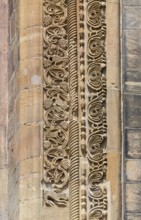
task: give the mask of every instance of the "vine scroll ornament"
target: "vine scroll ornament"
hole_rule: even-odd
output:
[[[105,49],[106,27],[105,18],[106,0],[99,0],[95,1],[91,0],[87,0],[87,49],[87,70],[88,102],[88,133],[87,152],[87,156],[89,163],[89,169],[88,182],[89,188],[88,195],[90,203],[89,212],[89,220],[105,220],[108,218],[107,213],[107,195],[106,188],[104,184],[106,180],[107,164],[106,154],[107,134],[106,111],[106,54]]]
[[[107,209],[107,190],[105,185],[107,169],[107,155],[106,151],[107,139],[106,102],[106,53],[105,49],[106,27],[105,16],[106,4],[106,0],[43,0],[43,55],[44,77],[44,172],[43,176],[44,188],[44,204],[48,207],[69,207],[70,216],[69,220],[108,220]],[[83,162],[80,164],[80,157]]]
[[[48,190],[44,192],[44,201],[47,206],[66,206],[68,202],[68,197],[66,191],[68,187],[69,173],[69,167],[70,165],[69,160],[68,135],[69,101],[69,95],[68,72],[68,45],[67,22],[67,6],[64,0],[44,0],[43,5],[43,25],[44,29],[43,48],[44,81],[44,182]]]

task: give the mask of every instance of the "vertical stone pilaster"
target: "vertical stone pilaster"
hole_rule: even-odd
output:
[[[121,112],[120,114],[121,108],[121,100],[120,95],[121,97],[120,74],[121,76],[120,69],[120,0],[116,0],[112,1],[108,0],[107,3],[106,20],[107,28],[106,41],[107,63],[107,121],[107,151],[107,178],[109,186],[108,185],[109,191],[108,197],[109,205],[109,219],[117,220],[121,219],[121,156],[122,152],[121,143]]]
[[[37,220],[41,219],[41,179],[41,166],[42,132],[42,64],[42,22],[42,1],[21,0],[19,3],[19,13],[20,17],[19,21],[19,25],[20,33],[19,31],[20,41],[20,58],[19,81],[20,88],[19,97],[19,149],[19,206],[19,220],[31,219]]]

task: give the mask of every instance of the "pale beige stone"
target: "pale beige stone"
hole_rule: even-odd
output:
[[[20,66],[20,87],[21,91],[23,89],[27,89],[31,87],[31,86],[38,87],[36,86],[41,86],[42,81],[41,74],[42,74],[41,67],[41,58],[39,57],[35,57],[35,58],[28,60],[29,59],[23,60],[23,61]]]
[[[33,6],[33,1],[31,0],[23,0],[25,1],[20,1],[20,28],[23,29],[39,26],[41,26],[42,12],[42,6],[41,1],[34,1],[34,5]]]
[[[40,140],[41,133],[41,129],[40,125],[36,124],[27,124],[25,125],[20,125],[20,160],[23,160],[28,159],[33,157],[37,157],[40,156],[41,152],[41,148],[39,148],[41,139]]]
[[[40,168],[41,158],[39,157],[32,157],[34,158],[30,158],[26,160],[21,160],[20,163],[20,169],[19,167],[20,171],[19,169],[20,175],[21,177],[27,175],[29,175],[35,173],[40,173]]]
[[[109,220],[117,220],[121,219],[121,161],[121,120],[120,115],[121,107],[121,103],[120,96],[121,98],[120,89],[120,55],[120,27],[119,23],[120,19],[119,15],[120,15],[120,0],[111,1],[107,1],[106,16],[107,33],[106,42],[107,67],[107,145],[108,153],[107,157],[108,161],[107,160],[108,165],[107,170],[107,178],[109,181],[110,186],[110,190],[109,194],[111,198],[109,201],[110,202],[109,207]]]
[[[42,117],[42,108],[41,104],[42,98],[42,89],[40,88],[33,88],[29,90],[28,89],[22,90],[20,93],[20,122],[21,124],[28,123],[32,123],[36,121],[37,122],[41,121]]]
[[[23,30],[21,31],[20,38],[20,57],[21,61],[23,59],[31,59],[29,58],[37,57],[42,55],[41,44],[41,36],[42,38],[41,32],[41,28],[36,27],[34,28]]]
[[[65,216],[65,220],[69,220],[69,216],[68,218],[69,215],[69,211],[68,208],[64,208],[62,213],[62,209],[61,211],[58,207],[52,208],[49,209],[51,210],[47,210],[46,207],[43,207],[43,213],[42,220],[46,220],[48,218],[50,220],[54,220],[56,215],[55,213],[57,213],[57,220],[62,220]]]

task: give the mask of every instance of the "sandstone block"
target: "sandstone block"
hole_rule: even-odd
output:
[[[141,171],[140,173],[141,167],[141,160],[137,160],[133,159],[135,160],[131,159],[133,160],[127,160],[126,163],[126,180],[132,182],[141,182]]]
[[[20,40],[20,49],[21,47],[20,52],[21,50],[20,54],[20,58],[21,60],[25,59],[29,59],[34,57],[41,56],[42,52],[41,48],[40,47],[41,43],[40,45],[41,39],[41,29],[39,28],[30,28],[32,29],[28,29],[21,31]]]
[[[23,29],[39,26],[41,25],[41,21],[42,17],[41,13],[42,9],[41,1],[34,1],[34,7],[33,5],[33,1],[31,0],[25,0],[20,2],[20,16],[21,14],[20,25],[21,29]]]
[[[32,201],[34,199],[39,199],[40,197],[40,174],[36,173],[32,173],[34,174],[30,174],[20,177],[19,182],[19,199],[21,203],[22,201],[22,203],[29,200]]]
[[[0,27],[0,38],[1,36],[0,45],[0,51],[6,51],[7,49],[7,31],[6,27]]]
[[[141,128],[141,95],[127,94],[125,94],[124,103],[125,101],[124,108],[124,118],[125,122],[124,126],[126,127],[135,128]]]
[[[41,58],[40,58],[36,57],[38,58],[33,58],[32,60],[32,57],[29,61],[28,59],[22,61],[20,67],[20,87],[21,91],[23,89],[29,88],[31,86],[41,86]]]
[[[141,5],[141,1],[139,0],[133,0],[135,1],[131,0],[123,0],[123,5],[137,6]]]
[[[28,124],[26,125],[20,125],[20,156],[19,160],[23,160],[31,158],[40,156],[41,151],[40,147],[41,135],[41,129],[40,125],[36,124]]]
[[[127,129],[125,132],[125,143],[126,149],[125,147],[126,156],[129,158],[141,159],[141,130],[139,129]]]
[[[139,6],[136,7],[132,5],[132,7],[127,7],[129,6],[124,7],[124,13],[123,11],[124,15],[123,14],[124,18],[123,17],[124,24],[124,28],[126,29],[130,29],[134,30],[134,29],[138,30],[136,29],[141,29],[141,16],[140,18],[141,11],[141,7]]]
[[[139,184],[134,183],[136,184],[126,184],[126,209],[127,213],[130,212],[138,213],[140,212],[141,196],[141,186],[140,182]]]
[[[125,220],[140,220],[141,218],[141,214],[134,214],[130,213],[132,214],[128,214],[125,216]]]
[[[1,8],[0,15],[0,27],[6,26],[8,21],[8,12],[7,5],[7,1],[3,0],[1,0],[0,3],[0,10]]]
[[[20,163],[20,168],[19,173],[20,177],[28,175],[35,173],[40,173],[40,168],[41,158],[39,157],[32,157],[34,158],[30,158],[25,160],[21,160]]]

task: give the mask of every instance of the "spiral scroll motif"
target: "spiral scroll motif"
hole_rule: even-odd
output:
[[[89,96],[88,99],[88,118],[89,134],[87,148],[87,156],[89,163],[89,173],[88,177],[89,189],[89,195],[88,195],[90,203],[89,212],[89,220],[95,220],[93,219],[102,220],[107,220],[107,194],[105,185],[107,168],[106,150],[107,138],[106,106],[106,56],[105,47],[106,29],[105,20],[106,0],[97,0],[95,1],[91,0],[87,0],[87,24],[88,38],[87,45],[88,49],[87,56],[87,65],[88,63],[87,72],[87,84]]]
[[[105,47],[106,29],[105,20],[106,0],[66,0],[43,0],[43,54],[44,76],[44,176],[43,180],[44,184],[44,204],[49,207],[55,206],[62,207],[70,206],[70,220],[87,219],[87,210],[89,211],[88,220],[107,220],[107,190],[105,186],[107,170],[107,156],[106,152],[107,138],[106,101],[106,54]],[[89,168],[84,168],[80,179],[80,165],[79,156],[80,150],[83,157],[89,164]],[[84,13],[84,6],[86,2],[87,10],[87,17],[85,25]],[[86,183],[89,188],[86,194]],[[83,212],[80,217],[80,206]],[[77,18],[77,8],[80,10]],[[80,191],[83,198],[80,199]],[[86,41],[83,40],[86,35]],[[68,190],[69,192],[69,200],[68,197]]]
[[[69,97],[68,68],[68,46],[67,23],[67,6],[64,0],[44,0],[43,3],[43,52],[44,78],[44,174],[43,181],[45,186],[44,191],[44,201],[45,205],[49,207],[56,206],[60,206],[64,207],[68,205],[68,196],[67,189],[68,191],[69,171],[70,163],[69,158],[68,137]]]

